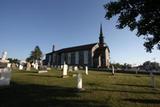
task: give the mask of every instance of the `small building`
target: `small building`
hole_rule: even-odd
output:
[[[72,66],[81,66],[96,67],[94,68],[101,67],[109,67],[110,63],[110,52],[109,48],[105,42],[104,44],[104,39],[102,29],[102,24],[100,27],[99,42],[90,44],[83,45],[77,46],[66,48],[61,49],[56,51],[54,49],[54,45],[52,52],[46,54],[46,58],[45,61],[46,65],[51,66],[59,66],[64,64],[64,62],[69,65]]]

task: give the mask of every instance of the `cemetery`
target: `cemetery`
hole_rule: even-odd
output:
[[[160,50],[160,8],[159,3],[155,3],[155,1],[149,0],[94,0],[23,0],[2,0],[0,4],[1,18],[0,17],[1,28],[0,33],[1,37],[0,48],[0,53],[2,52],[0,59],[0,107],[160,107],[160,55],[158,50]],[[133,36],[135,35],[144,41],[139,41]],[[121,29],[121,31],[113,29],[115,24],[116,29]],[[35,46],[34,50],[29,50],[34,46]],[[100,25],[98,30],[96,25]],[[129,30],[134,32],[130,34]],[[109,23],[109,19],[113,19]],[[142,42],[144,48],[141,47]]]
[[[22,61],[18,64],[14,64],[14,65],[7,60],[7,53],[8,52],[4,51],[0,60],[0,98],[1,104],[0,102],[0,107],[7,107],[18,106],[29,107],[42,106],[46,107],[51,106],[69,106],[73,107],[77,106],[79,107],[94,106],[100,107],[98,106],[115,107],[115,106],[122,107],[144,107],[148,106],[151,107],[155,107],[160,106],[160,76],[151,64],[147,66],[145,73],[139,72],[139,69],[132,71],[132,73],[124,71],[119,72],[112,64],[110,69],[102,68],[98,68],[93,70],[87,66],[70,66],[64,61],[63,65],[52,67],[47,66],[42,64],[42,60],[36,60],[31,63]]]
[[[1,100],[0,107],[24,106],[29,107],[27,106],[33,107],[38,106],[42,107],[51,106],[71,106],[75,107],[76,106],[80,107],[93,106],[97,106],[116,107],[114,106],[123,107],[145,107],[147,106],[156,107],[160,106],[160,75],[154,75],[155,86],[153,88],[151,78],[149,74],[138,74],[119,73],[115,73],[107,71],[103,72],[95,71],[88,70],[87,66],[86,69],[82,70],[72,71],[65,71],[55,68],[51,68],[48,72],[42,73],[38,73],[37,70],[29,70],[31,71],[14,69],[11,73],[12,73],[10,85],[6,86],[0,86],[0,102]],[[64,74],[65,78],[62,78]]]

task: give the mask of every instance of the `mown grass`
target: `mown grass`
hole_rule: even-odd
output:
[[[81,92],[77,92],[76,87],[76,77],[72,77],[73,73],[69,73],[69,78],[60,78],[62,72],[54,69],[47,73],[39,74],[33,71],[29,72],[25,71],[13,71],[12,74],[11,85],[9,86],[0,87],[0,107],[57,107],[55,106],[79,107],[94,106],[99,107],[103,106],[108,107],[147,107],[145,106],[152,107],[160,107],[160,76],[155,76],[156,82],[156,89],[153,89],[150,85],[150,77],[147,75],[138,74],[140,75],[135,74],[117,73],[113,76],[108,72],[89,71],[89,75],[83,75],[83,86],[85,90]]]

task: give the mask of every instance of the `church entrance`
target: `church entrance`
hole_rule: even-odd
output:
[[[99,63],[98,64],[98,60],[99,62],[98,57],[94,57],[93,60],[93,67],[96,68],[97,68]]]

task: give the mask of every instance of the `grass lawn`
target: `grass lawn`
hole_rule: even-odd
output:
[[[139,74],[138,77],[136,74],[116,73],[114,77],[108,72],[103,72],[89,71],[89,76],[83,75],[83,87],[86,89],[80,93],[75,90],[76,86],[76,77],[72,77],[72,73],[69,73],[69,78],[60,78],[62,72],[57,70],[52,70],[47,73],[39,74],[34,72],[20,71],[13,71],[12,73],[11,86],[6,86],[0,87],[0,107],[49,107],[64,106],[71,107],[69,106],[78,107],[94,106],[101,107],[102,106],[111,107],[160,107],[160,76],[155,76],[156,82],[156,89],[150,88],[150,76],[146,75]]]

